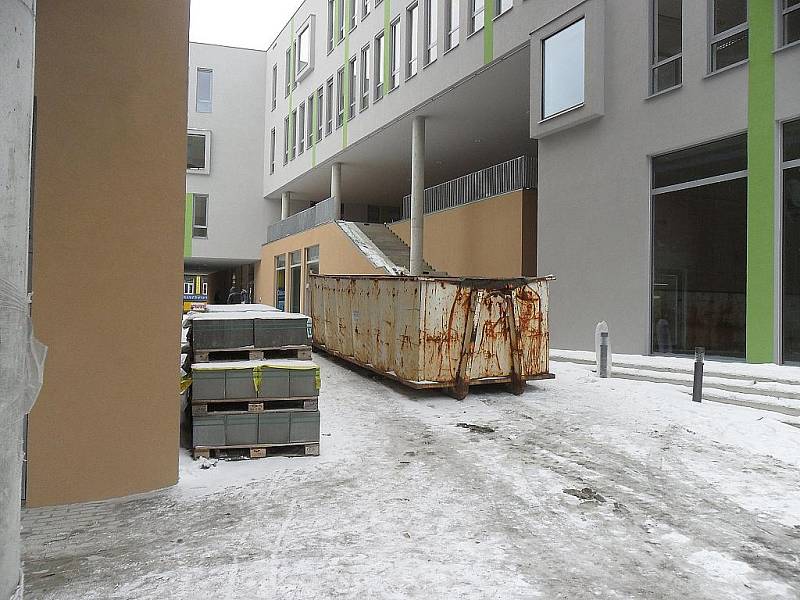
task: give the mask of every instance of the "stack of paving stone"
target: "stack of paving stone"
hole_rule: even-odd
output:
[[[275,454],[288,455],[319,455],[320,416],[318,405],[320,382],[319,368],[311,359],[311,320],[305,315],[281,312],[264,305],[235,305],[241,309],[209,305],[208,312],[189,314],[189,338],[192,357],[191,376],[192,447],[195,458],[215,456],[246,456],[257,458]]]

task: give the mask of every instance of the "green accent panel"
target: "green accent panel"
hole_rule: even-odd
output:
[[[495,11],[495,4],[494,0],[486,0],[484,4],[484,28],[483,32],[484,48],[484,64],[489,64],[494,59],[493,34],[493,30]]]
[[[184,257],[192,257],[192,236],[193,214],[193,194],[187,193],[185,197],[184,237]]]
[[[775,249],[775,120],[774,19],[774,2],[770,0],[750,0],[748,111],[748,189],[746,327],[746,360],[751,363],[766,363],[774,361],[775,330],[774,323],[775,292],[774,285]]]
[[[391,19],[391,0],[384,0],[384,54],[383,58],[384,66],[384,95],[388,94],[390,90],[390,81],[391,59],[390,53]]]

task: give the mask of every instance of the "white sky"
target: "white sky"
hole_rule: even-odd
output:
[[[191,0],[190,41],[266,50],[303,0]]]

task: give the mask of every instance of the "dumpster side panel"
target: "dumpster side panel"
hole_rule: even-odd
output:
[[[512,370],[512,361],[510,337],[507,318],[508,310],[508,301],[506,296],[487,289],[481,300],[477,315],[477,331],[474,351],[470,372],[470,380],[494,377],[508,376]]]
[[[545,280],[539,280],[520,287],[515,290],[515,311],[521,342],[523,375],[527,377],[549,373],[549,334],[548,319],[549,282]]]
[[[386,321],[393,321],[393,335],[387,342],[391,349],[391,359],[387,365],[387,371],[394,371],[399,378],[411,381],[416,381],[424,379],[422,366],[424,363],[420,360],[421,348],[420,341],[421,321],[422,317],[420,308],[421,282],[409,279],[398,279],[391,285],[392,297],[386,300]]]
[[[430,280],[423,280],[421,284],[422,302],[423,310],[420,335],[421,350],[420,357],[423,380],[451,384],[455,381],[459,366],[464,339],[464,334],[470,302],[470,290],[449,282]]]

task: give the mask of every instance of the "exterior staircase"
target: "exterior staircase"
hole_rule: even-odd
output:
[[[365,245],[371,246],[372,252],[376,250],[383,263],[388,262],[396,268],[394,269],[381,264],[389,272],[395,274],[408,273],[410,266],[410,247],[384,224],[364,223],[348,223],[343,228],[353,240],[369,256],[369,248],[363,248],[364,242],[369,242]],[[443,276],[447,274],[435,270],[431,265],[425,262],[423,266],[423,272],[427,275]]]
[[[706,360],[704,369],[703,396],[705,400],[766,410],[793,417],[800,417],[800,367],[764,365],[750,365],[741,363]],[[649,357],[614,354],[612,358],[611,377],[632,380],[674,385],[691,395],[693,383],[693,358]],[[585,365],[587,369],[593,370],[595,363],[594,352],[551,350],[550,360]]]

